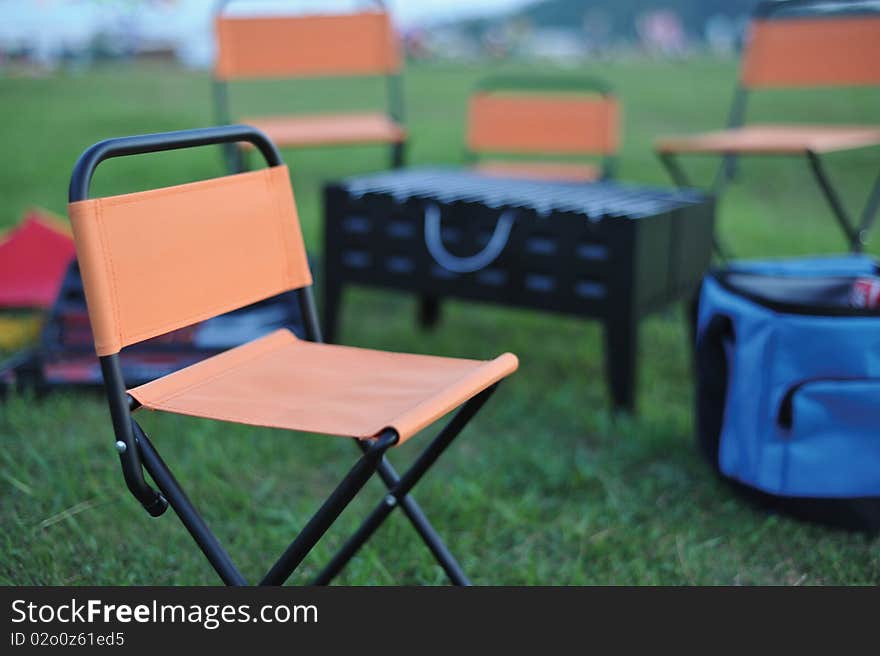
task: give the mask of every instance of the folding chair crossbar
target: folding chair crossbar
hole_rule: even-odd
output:
[[[470,581],[455,558],[446,546],[417,503],[411,495],[406,495],[399,499],[399,504],[404,513],[445,572],[452,583],[459,586],[470,586]],[[395,480],[396,472],[387,461],[383,460],[378,471],[386,486],[394,485],[391,481]]]
[[[261,580],[261,585],[281,585],[289,578],[375,472],[389,491],[382,501],[315,579],[316,584],[328,584],[344,567],[398,504],[454,585],[469,585],[469,581],[418,505],[409,493],[498,387],[496,381],[460,405],[457,412],[401,477],[385,458],[386,451],[401,440],[396,429],[388,427],[372,439],[355,439],[363,454]],[[126,484],[150,515],[159,517],[170,505],[225,585],[248,585],[247,581],[186,494],[132,414],[141,403],[126,392],[117,352],[100,358],[120,460]],[[261,132],[246,126],[222,127],[111,140],[97,144],[85,152],[75,167],[69,194],[71,202],[87,199],[92,174],[101,161],[113,157],[214,144],[224,145],[247,140],[260,151],[270,166],[278,166],[281,161],[276,149]],[[321,342],[322,338],[310,285],[295,290],[303,317],[307,341]],[[158,489],[154,489],[143,475],[144,468]]]
[[[282,585],[297,567],[374,473],[379,462],[387,449],[397,443],[398,437],[394,430],[386,431],[365,450],[363,455],[317,512],[303,528],[297,537],[261,581],[261,585]]]
[[[368,517],[361,526],[313,582],[317,585],[325,585],[334,578],[380,526],[398,504],[407,499],[410,491],[488,399],[495,390],[495,386],[491,386],[465,404],[401,477],[388,486],[389,492]],[[469,583],[456,562],[448,554],[444,548],[434,554],[455,584],[465,585]]]

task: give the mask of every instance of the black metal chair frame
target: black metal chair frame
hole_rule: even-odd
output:
[[[401,508],[451,581],[457,585],[470,585],[469,580],[410,493],[412,489],[488,399],[497,387],[495,383],[464,403],[403,475],[399,475],[385,457],[385,452],[399,441],[396,430],[387,429],[370,441],[354,440],[364,453],[262,579],[260,585],[282,585],[376,471],[388,491],[364,522],[314,580],[313,584],[329,584],[397,506]],[[159,517],[171,506],[225,584],[248,585],[246,580],[199,513],[132,414],[140,404],[126,392],[118,354],[99,357],[123,475],[128,488],[152,517]],[[92,175],[101,162],[110,158],[211,145],[222,145],[249,142],[259,150],[270,167],[283,164],[279,152],[263,133],[248,126],[236,125],[111,139],[96,144],[84,152],[74,167],[69,192],[70,203],[88,199]],[[308,341],[322,342],[311,286],[296,290]],[[158,489],[153,488],[144,477],[145,468]]]
[[[880,172],[870,191],[857,221],[848,210],[829,177],[819,153],[807,149],[805,156],[818,185],[846,239],[851,252],[858,253],[862,251],[867,242],[868,235],[880,207]],[[829,4],[820,0],[773,0],[759,3],[753,14],[754,19],[766,18],[786,9],[795,9],[801,14],[810,14],[817,4]],[[721,155],[722,161],[711,185],[711,193],[719,199],[729,183],[736,177],[738,159],[741,155],[730,153]],[[727,128],[741,128],[745,123],[749,90],[738,81],[728,118]],[[659,152],[658,156],[674,183],[680,187],[694,187],[692,182],[673,153]],[[729,251],[716,236],[715,247],[716,253],[726,260],[730,257]],[[718,157],[717,153],[688,153],[692,155],[705,155]],[[788,154],[779,154],[774,157],[793,157]]]

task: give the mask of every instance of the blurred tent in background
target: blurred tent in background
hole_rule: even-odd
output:
[[[70,229],[62,219],[40,209],[29,210],[19,224],[0,239],[0,308],[23,308],[46,309],[52,304],[58,291],[63,274],[74,255],[74,247]]]
[[[0,237],[0,350],[12,350],[35,338],[39,331],[43,314],[53,303],[58,293],[65,270],[74,257],[74,245],[70,231],[65,222],[43,210],[35,209],[28,211],[19,224]]]

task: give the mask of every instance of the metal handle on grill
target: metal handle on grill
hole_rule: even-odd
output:
[[[424,231],[426,245],[431,255],[440,266],[455,273],[471,273],[484,268],[492,263],[501,253],[507,245],[516,214],[514,210],[507,210],[502,213],[496,225],[495,230],[488,243],[482,251],[472,256],[462,257],[450,253],[443,244],[441,228],[441,212],[437,205],[428,205],[425,210],[425,218]]]

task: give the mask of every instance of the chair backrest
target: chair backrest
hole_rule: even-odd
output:
[[[280,165],[254,171],[147,191],[71,202],[69,209],[97,353],[101,356],[116,354],[122,347],[154,337],[244,306],[282,292],[312,284],[287,167]]]
[[[470,99],[467,132],[467,148],[474,153],[611,155],[619,149],[620,109],[617,100],[602,83],[540,78],[523,79],[499,78],[483,82]]]
[[[217,53],[214,76],[220,80],[264,78],[279,78],[388,75],[399,72],[401,65],[400,46],[389,15],[385,10],[379,9],[345,14],[289,16],[244,16],[219,14],[216,19]]]
[[[834,1],[822,0],[784,0],[759,4],[748,32],[741,73],[741,85],[747,89],[797,87],[871,86],[880,84],[880,3],[875,0]]]

